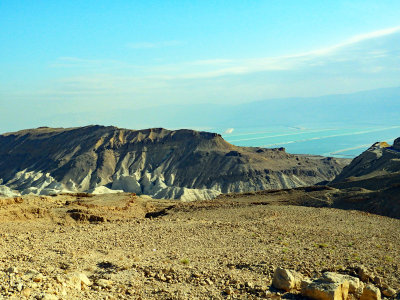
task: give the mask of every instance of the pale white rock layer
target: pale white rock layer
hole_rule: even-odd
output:
[[[48,195],[62,193],[70,193],[83,191],[94,194],[101,194],[125,192],[148,195],[155,198],[162,199],[177,199],[183,201],[206,200],[212,199],[222,193],[218,190],[210,189],[194,189],[183,187],[170,186],[165,183],[162,176],[157,176],[151,173],[145,172],[143,176],[137,180],[135,173],[133,176],[123,175],[116,178],[109,187],[102,185],[90,188],[88,183],[90,180],[91,172],[80,182],[75,182],[71,180],[66,184],[58,182],[48,173],[24,170],[16,173],[14,177],[8,182],[8,186],[0,185],[0,194],[8,197],[31,194],[36,195]],[[21,191],[14,191],[12,188],[16,189],[22,187]]]
[[[0,185],[0,197],[11,197],[20,196],[20,193],[17,191],[13,190],[8,187],[4,185]]]

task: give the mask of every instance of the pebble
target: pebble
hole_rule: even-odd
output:
[[[23,282],[22,284],[21,282],[17,284],[17,289],[20,293],[22,291],[23,287]]]
[[[58,300],[58,297],[56,295],[52,294],[50,294],[46,293],[42,298],[42,300]]]
[[[6,271],[6,272],[11,273],[18,273],[18,271],[17,267],[11,266],[13,267],[9,267]]]
[[[108,287],[112,286],[113,282],[111,280],[103,279],[98,279],[96,283],[99,286],[103,288],[110,288]]]
[[[389,297],[389,298],[394,296],[396,295],[396,291],[393,289],[389,287],[385,289],[383,289],[382,294],[387,297]]]
[[[43,274],[39,273],[33,277],[32,280],[37,283],[40,282],[42,282],[44,277]]]

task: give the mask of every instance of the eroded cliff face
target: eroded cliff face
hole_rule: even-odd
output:
[[[89,126],[77,128],[39,128],[0,135],[0,183],[22,193],[49,194],[68,191],[73,192],[87,191],[97,193],[109,192],[113,190],[146,194],[154,197],[186,200],[211,199],[221,193],[253,191],[267,189],[288,188],[314,184],[321,181],[332,180],[342,169],[346,163],[342,160],[311,156],[293,155],[286,153],[283,148],[273,149],[238,147],[227,143],[219,134],[189,130],[180,130],[172,131],[160,128],[141,130],[132,130],[99,126]]]

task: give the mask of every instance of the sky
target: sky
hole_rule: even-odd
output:
[[[275,98],[310,97],[400,86],[400,1],[345,0],[229,1],[184,0],[176,1],[144,1],[60,0],[54,1],[0,0],[0,132],[45,125],[70,126],[87,122],[103,123],[101,115],[118,110],[131,110],[161,105],[200,104],[206,103],[232,105]],[[84,120],[87,113],[98,114],[98,119]],[[55,121],[58,114],[72,116]]]

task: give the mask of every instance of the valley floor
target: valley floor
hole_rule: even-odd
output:
[[[13,201],[0,200],[0,299],[36,298],[41,299],[227,299],[292,298],[298,296],[291,294],[281,294],[271,287],[272,274],[277,266],[296,270],[309,277],[326,270],[349,273],[358,265],[363,265],[379,279],[395,289],[400,290],[400,220],[356,211],[285,205],[281,198],[250,196],[221,198],[214,201],[183,203],[142,198],[127,194],[86,197],[79,195],[61,195],[54,197],[27,197]]]

